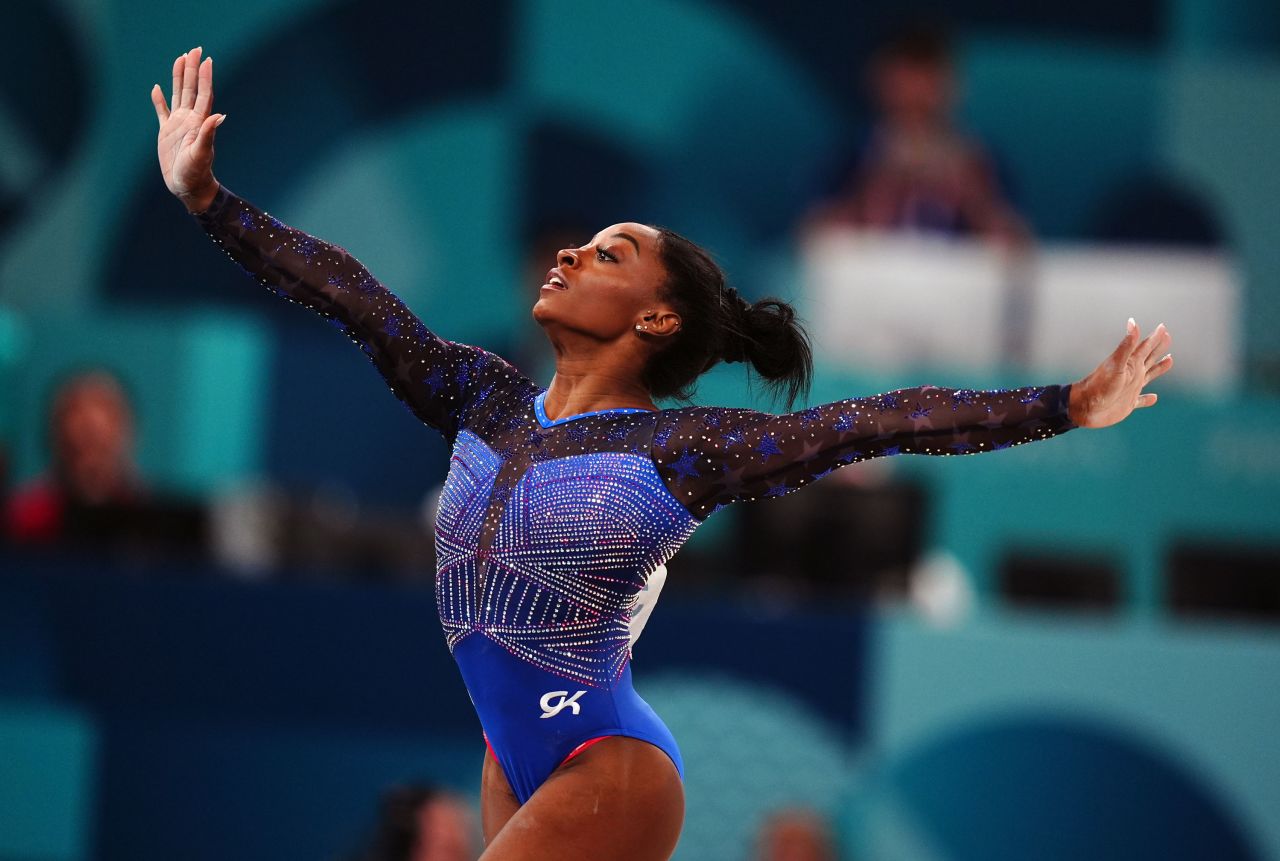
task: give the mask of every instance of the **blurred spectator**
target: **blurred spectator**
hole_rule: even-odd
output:
[[[1007,200],[991,159],[979,143],[957,129],[953,117],[958,85],[949,38],[940,28],[914,26],[880,48],[871,61],[869,81],[877,117],[863,146],[838,174],[832,196],[812,213],[811,223],[842,223],[870,228],[915,231],[949,235],[976,234],[1008,244],[1021,244],[1029,238],[1029,231]]]
[[[461,798],[435,787],[417,784],[392,788],[383,795],[373,833],[366,847],[352,857],[350,861],[474,861],[478,857],[475,820],[470,808]]]
[[[46,473],[18,489],[8,504],[5,521],[10,538],[19,543],[52,543],[63,535],[69,507],[76,505],[99,506],[138,499],[144,491],[133,460],[134,412],[120,380],[106,370],[80,372],[65,381],[54,393],[48,415],[47,437],[52,460]]]
[[[75,372],[54,389],[47,418],[47,437],[51,461],[45,473],[17,488],[4,508],[4,530],[13,544],[48,546],[86,545],[146,553],[162,548],[204,551],[204,512],[200,506],[153,493],[145,485],[134,462],[135,412],[121,379],[103,368]]]
[[[825,819],[814,811],[803,808],[790,808],[776,811],[764,820],[757,839],[757,861],[836,861],[837,855],[833,839]]]

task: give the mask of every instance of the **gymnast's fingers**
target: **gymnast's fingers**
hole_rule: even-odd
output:
[[[1110,356],[1110,360],[1121,366],[1126,363],[1132,354],[1140,336],[1139,328],[1133,318],[1129,318],[1127,325],[1127,333]]]
[[[1172,368],[1173,364],[1173,358],[1171,353],[1165,355],[1161,360],[1147,369],[1144,385],[1162,375]]]
[[[172,90],[169,103],[172,110],[176,110],[181,107],[181,94],[183,74],[185,67],[185,59],[186,55],[182,54],[175,59],[172,72]]]
[[[1171,342],[1172,338],[1171,334],[1166,330],[1161,333],[1161,337],[1152,345],[1152,349],[1145,359],[1145,365],[1148,370],[1153,366],[1163,359],[1164,355],[1168,353],[1168,348]]]
[[[188,108],[194,108],[197,81],[199,57],[202,48],[198,47],[193,49],[186,54],[182,82],[182,106]]]
[[[194,107],[197,115],[202,118],[208,116],[211,110],[213,97],[212,58],[207,56],[198,69],[197,94]]]
[[[204,119],[199,128],[193,145],[194,155],[201,160],[213,161],[213,141],[216,127],[221,124],[222,119],[221,115],[214,115]]]
[[[1168,333],[1162,322],[1156,328],[1138,347],[1133,354],[1144,367],[1151,354],[1156,350],[1162,339]]]
[[[151,93],[151,99],[155,108],[159,124],[163,127],[163,123],[168,119],[170,113],[165,101],[163,92],[159,84],[154,84]]]

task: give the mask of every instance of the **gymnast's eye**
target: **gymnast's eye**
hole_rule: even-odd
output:
[[[616,263],[618,260],[616,256],[602,248],[598,248],[596,253],[598,260],[612,262]]]

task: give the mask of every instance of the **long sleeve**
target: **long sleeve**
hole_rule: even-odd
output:
[[[989,452],[1057,435],[1076,427],[1067,414],[1071,385],[982,391],[926,386],[834,402],[782,415],[739,409],[696,407],[670,411],[673,417],[655,432],[654,459],[668,487],[693,515],[702,519],[722,506],[739,501],[786,495],[842,466],[875,457],[901,454],[956,455]]]
[[[431,332],[418,317],[346,250],[289,226],[234,194],[224,184],[208,209],[193,215],[204,231],[248,274],[278,294],[324,315],[361,347],[399,399],[423,422],[439,431],[451,443],[475,407],[498,388],[516,384],[533,385],[506,361],[481,348],[445,340]]]

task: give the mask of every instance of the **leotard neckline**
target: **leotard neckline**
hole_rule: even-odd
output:
[[[545,412],[544,401],[546,394],[545,390],[537,395],[534,402],[535,414],[542,428],[548,428],[581,418],[600,415],[613,414],[659,412],[656,410],[651,410],[643,408],[614,408],[594,411],[567,416],[554,420],[550,420]]]

